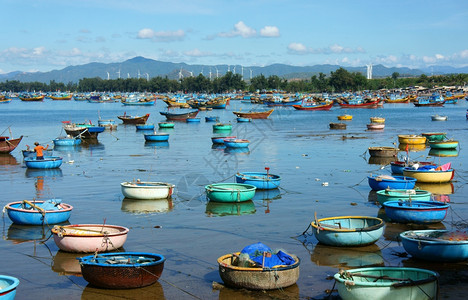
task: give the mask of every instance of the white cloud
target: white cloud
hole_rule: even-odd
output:
[[[183,30],[169,31],[155,31],[151,29],[147,28],[144,28],[139,31],[137,35],[138,40],[139,39],[150,39],[154,41],[155,42],[162,42],[179,41],[184,39],[185,37],[185,33]]]
[[[287,47],[291,54],[342,54],[347,53],[345,54],[365,53],[364,49],[360,47],[353,49],[348,47],[344,47],[338,44],[335,44],[325,48],[308,48],[301,43],[290,43]]]
[[[278,37],[280,36],[279,29],[275,26],[266,26],[260,30],[260,35],[264,37]]]
[[[306,46],[301,43],[291,43],[288,45],[288,49],[294,52],[297,52],[297,54],[303,54],[307,52],[307,50]]]
[[[240,21],[234,25],[234,29],[233,30],[229,32],[219,33],[218,36],[223,37],[234,37],[241,36],[245,38],[254,37],[256,34],[256,30],[246,25],[243,21]]]
[[[214,55],[210,52],[203,52],[198,49],[194,49],[192,50],[186,51],[185,50],[184,55],[192,57],[201,57],[212,56]]]

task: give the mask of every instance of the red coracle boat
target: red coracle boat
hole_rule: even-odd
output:
[[[22,139],[23,135],[19,138],[15,139],[11,139],[8,137],[4,136],[0,136],[0,153],[9,153],[15,149],[18,145]]]
[[[375,100],[375,101],[359,103],[359,104],[340,103],[339,104],[341,108],[377,108],[381,100]]]
[[[291,105],[297,110],[320,110],[327,111],[331,109],[333,105],[333,101],[329,102],[330,103],[319,105],[309,105],[311,106],[305,105]]]

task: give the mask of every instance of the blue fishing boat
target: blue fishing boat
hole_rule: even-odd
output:
[[[407,201],[412,200],[425,201],[430,201],[432,193],[428,191],[423,190],[409,189],[386,189],[384,190],[380,190],[376,192],[377,196],[377,201],[382,204],[388,201],[400,201],[398,200]]]
[[[386,216],[394,222],[401,223],[405,223],[428,224],[440,222],[445,219],[450,204],[436,201],[388,201],[382,204],[385,210]]]
[[[155,127],[154,124],[139,124],[141,125],[136,125],[136,130],[154,130]]]
[[[278,175],[260,172],[242,172],[235,175],[237,183],[241,183],[253,185],[258,189],[268,190],[269,189],[275,189],[279,187],[281,179],[282,178]]]
[[[98,125],[104,127],[111,127],[115,126],[115,120],[109,119],[103,120],[105,119],[99,119],[98,121]]]
[[[231,203],[236,202],[241,202],[250,200],[255,196],[256,187],[252,185],[247,184],[235,183],[219,183],[215,184],[205,185],[205,190],[208,198],[212,201],[219,202],[227,202]]]
[[[314,235],[319,242],[327,245],[344,247],[355,246],[363,246],[373,244],[383,235],[384,221],[380,218],[364,216],[339,216],[320,219],[315,218],[315,219],[311,224]]]
[[[413,258],[440,262],[458,262],[468,260],[468,236],[466,231],[433,230],[413,230],[411,231],[406,231],[400,234],[400,238],[405,251],[409,253]]]
[[[251,122],[252,119],[248,118],[241,117],[237,117],[237,122]]]
[[[156,253],[134,252],[118,252],[116,253],[106,253],[95,255],[91,255],[77,258],[79,261],[83,278],[92,285],[100,288],[115,289],[124,289],[145,287],[155,283],[160,277],[164,268],[165,256]]]
[[[36,157],[28,157],[24,159],[27,168],[38,169],[49,169],[58,168],[60,167],[62,163],[62,159],[61,157],[53,156],[44,156],[44,159],[38,161]]]
[[[227,139],[234,139],[237,137],[233,136],[228,136],[230,137],[212,137],[211,140],[212,138],[212,143],[215,144],[224,144],[224,140]]]
[[[16,278],[11,276],[1,275],[0,276],[0,299],[3,300],[12,300],[15,298],[16,294],[16,289],[19,284],[19,280]]]
[[[170,128],[174,128],[175,124],[172,122],[159,122],[158,124],[159,128],[163,128],[165,129]]]
[[[225,146],[229,148],[245,148],[249,146],[250,142],[249,140],[243,139],[225,139],[224,142]]]
[[[439,274],[429,270],[415,268],[395,267],[370,267],[368,268],[362,268],[346,270],[340,270],[334,277],[339,294],[342,299],[365,299],[380,300],[403,299],[437,299],[439,289],[438,280]]]
[[[392,189],[412,189],[415,187],[416,179],[411,177],[405,176],[399,176],[377,175],[368,176],[368,182],[370,187],[375,191],[387,189],[387,188]]]
[[[232,125],[229,123],[230,124],[221,123],[217,123],[213,125],[213,130],[218,131],[226,130],[230,130],[232,129]]]
[[[50,225],[64,222],[68,220],[71,214],[73,207],[68,204],[62,203],[61,199],[51,199],[44,201],[30,201],[26,200],[8,203],[5,208],[11,221],[15,224],[26,225]]]
[[[399,161],[394,161],[390,162],[391,167],[391,171],[394,175],[395,174],[403,175],[403,172],[404,168],[409,167],[413,167],[416,163],[418,166],[429,165],[433,164],[432,162],[428,162],[422,161],[423,162],[417,161],[413,162]]]
[[[74,137],[70,136],[63,136],[61,137],[57,137],[57,138],[53,140],[54,146],[73,146],[81,144],[82,140],[79,138]]]
[[[150,141],[163,142],[168,141],[169,137],[169,134],[167,133],[156,133],[152,134],[145,134],[144,137],[146,141]]]
[[[190,117],[192,118],[187,118],[186,121],[188,123],[200,123],[200,118],[196,117]]]
[[[219,122],[219,117],[215,116],[206,116],[205,119],[206,122]]]

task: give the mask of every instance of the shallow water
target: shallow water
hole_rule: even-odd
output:
[[[174,129],[164,130],[171,134],[168,143],[145,143],[143,135],[132,125],[122,125],[116,116],[124,114],[139,115],[150,113],[149,124],[166,120],[158,113],[167,108],[161,100],[155,106],[128,107],[115,102],[99,104],[73,101],[50,101],[27,103],[16,100],[2,106],[0,111],[2,135],[9,135],[9,126],[14,137],[24,135],[24,139],[12,154],[0,157],[0,186],[3,193],[1,205],[20,200],[59,198],[75,207],[69,222],[73,224],[114,224],[131,228],[123,250],[160,253],[166,257],[165,269],[159,282],[149,287],[128,291],[115,291],[92,288],[79,274],[78,255],[59,251],[50,235],[49,228],[16,226],[4,213],[0,254],[4,257],[0,273],[20,278],[16,299],[67,298],[71,299],[156,298],[178,299],[183,298],[217,299],[254,298],[258,299],[323,298],[334,283],[328,278],[341,268],[377,265],[421,267],[437,271],[441,274],[441,296],[453,295],[466,287],[468,271],[465,263],[441,264],[418,261],[405,256],[405,251],[397,239],[399,232],[422,227],[387,223],[382,237],[375,245],[357,249],[328,247],[317,243],[314,237],[302,234],[317,213],[318,218],[345,215],[385,216],[367,182],[369,174],[390,174],[389,161],[370,158],[366,148],[373,146],[398,146],[397,134],[419,134],[423,132],[446,132],[447,136],[460,141],[456,157],[428,157],[429,149],[409,153],[413,160],[432,160],[437,163],[451,162],[456,171],[452,184],[424,186],[427,190],[447,194],[452,205],[444,222],[428,228],[466,229],[468,219],[466,153],[463,148],[468,142],[466,113],[467,101],[439,108],[418,108],[410,104],[388,104],[378,109],[342,109],[335,107],[330,111],[296,111],[291,108],[277,108],[268,120],[254,120],[248,123],[237,123],[232,111],[267,110],[264,106],[234,102],[225,110],[201,111],[197,116],[202,118],[200,123],[177,122]],[[213,289],[212,282],[223,283],[218,273],[217,258],[259,241],[275,249],[283,249],[301,258],[301,273],[297,284],[284,290],[267,292],[251,292],[227,288]],[[24,165],[21,151],[36,141],[53,146],[51,140],[63,134],[61,121],[96,122],[99,116],[103,119],[114,119],[118,125],[117,130],[102,132],[95,144],[85,143],[77,147],[55,149],[54,154],[62,156],[64,162],[59,170],[29,170]],[[281,189],[258,192],[252,202],[237,204],[215,204],[207,202],[203,185],[220,182],[233,182],[235,172],[263,172],[266,168],[282,177]],[[170,182],[176,185],[175,195],[169,200],[137,201],[123,198],[119,183],[133,180]],[[229,134],[252,141],[248,149],[223,149],[212,145],[210,137],[223,132],[213,133],[212,124],[204,121],[204,116],[219,116],[221,122],[232,122],[233,130]],[[327,125],[343,113],[353,114],[353,121],[347,121],[347,130],[330,130]],[[366,131],[366,125],[373,116],[386,117],[384,132]],[[448,122],[431,121],[431,114],[448,115]]]

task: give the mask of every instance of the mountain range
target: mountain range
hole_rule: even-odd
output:
[[[90,63],[82,65],[70,66],[60,70],[54,70],[46,72],[25,72],[17,71],[4,74],[0,74],[0,81],[15,80],[22,82],[40,82],[47,83],[51,81],[67,83],[76,83],[83,78],[92,78],[99,77],[103,79],[134,78],[149,78],[159,76],[175,79],[202,74],[206,77],[214,78],[223,76],[226,72],[230,71],[235,74],[241,74],[246,80],[262,74],[266,77],[274,75],[287,79],[305,79],[320,73],[328,75],[338,69],[341,66],[328,64],[309,66],[295,66],[283,64],[274,64],[262,67],[254,66],[247,67],[239,65],[191,65],[184,63],[176,63],[159,61],[138,56],[119,63]],[[411,77],[423,75],[439,75],[453,73],[468,73],[468,67],[458,68],[443,66],[434,66],[423,69],[413,69],[402,67],[387,67],[380,65],[373,65],[373,78],[390,77],[394,72],[398,72],[400,77]],[[351,72],[360,72],[367,75],[366,65],[361,67],[342,67]]]

